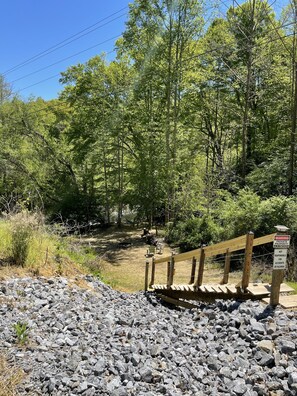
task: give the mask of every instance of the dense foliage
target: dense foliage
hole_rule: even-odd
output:
[[[52,219],[61,218],[75,221],[109,223],[116,220],[120,226],[124,212],[133,211],[133,218],[168,223],[168,238],[181,244],[186,249],[200,244],[236,236],[251,229],[260,234],[271,232],[277,223],[284,223],[295,231],[297,225],[296,204],[296,123],[297,111],[296,54],[296,4],[294,0],[278,18],[267,0],[248,0],[244,4],[229,8],[224,15],[215,6],[206,8],[200,0],[136,0],[131,4],[125,32],[117,44],[117,58],[109,64],[101,54],[83,64],[74,65],[60,75],[64,88],[59,98],[48,102],[40,98],[24,101],[12,93],[2,76],[0,80],[0,194],[2,210],[7,211],[18,205],[32,209],[41,209]]]

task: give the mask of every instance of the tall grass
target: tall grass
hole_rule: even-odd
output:
[[[22,212],[0,219],[0,274],[9,275],[9,271],[15,274],[21,275],[25,274],[51,276],[60,275],[67,276],[71,276],[89,272],[94,267],[98,268],[99,261],[96,254],[92,249],[81,247],[74,238],[66,237],[61,237],[56,231],[56,227],[45,226],[43,218],[40,214],[26,212]]]
[[[30,241],[35,233],[41,225],[42,228],[41,217],[34,213],[32,214],[27,211],[23,211],[14,215],[10,217],[11,227],[11,254],[12,260],[15,265],[24,267],[28,258]]]

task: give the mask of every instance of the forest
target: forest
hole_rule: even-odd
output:
[[[297,110],[297,1],[293,0],[281,12],[264,0],[248,0],[240,5],[237,1],[222,14],[214,3],[195,0],[135,0],[131,3],[125,30],[116,44],[116,57],[108,63],[104,52],[83,64],[76,64],[61,73],[60,81],[63,87],[58,98],[48,101],[34,97],[25,102],[0,75],[0,209],[3,213],[20,208],[43,212],[49,221],[66,221],[81,224],[121,225],[124,221],[166,224],[168,239],[177,242],[185,249],[238,236],[252,230],[259,236],[272,232],[276,224],[286,224],[294,236],[297,229],[296,126]]]

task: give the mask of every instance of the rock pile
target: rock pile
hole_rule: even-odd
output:
[[[115,291],[94,278],[87,275],[89,290],[76,287],[63,278],[36,278],[16,279],[0,282],[0,352],[8,357],[9,362],[20,366],[27,374],[19,390],[20,395],[80,395],[84,396],[101,395],[123,396],[186,395],[243,395],[247,396],[268,395],[297,395],[297,314],[279,309],[273,310],[259,302],[216,301],[210,304],[198,303],[197,309],[187,310],[175,309],[162,305],[152,296],[147,296],[143,293],[127,294]],[[28,330],[26,345],[20,345],[15,328],[16,323],[27,324]]]

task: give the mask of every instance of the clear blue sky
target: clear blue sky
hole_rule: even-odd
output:
[[[47,100],[57,97],[58,93],[62,88],[58,81],[60,72],[65,70],[72,65],[85,62],[92,57],[99,53],[112,51],[116,40],[115,36],[119,36],[124,31],[127,18],[128,6],[134,0],[2,0],[1,5],[0,46],[1,57],[0,68],[0,74],[4,74],[7,81],[12,83],[14,91],[19,93],[24,99],[31,96],[42,97]],[[27,64],[18,66],[29,59],[69,38],[84,30],[82,34],[91,32],[80,38],[73,37],[74,41],[67,45]],[[277,13],[289,0],[271,0]],[[232,0],[221,0],[222,10],[226,9],[223,5],[232,5]],[[114,52],[107,55],[107,59],[111,60],[114,56]],[[86,51],[84,50],[94,46],[94,48]],[[243,0],[237,0],[241,4]],[[74,56],[77,52],[83,52]],[[13,67],[19,67],[10,71]]]
[[[2,0],[1,5],[0,46],[1,57],[0,73],[4,74],[6,81],[12,82],[14,91],[18,92],[24,99],[32,95],[46,99],[53,99],[62,88],[58,81],[58,76],[26,89],[22,89],[42,80],[58,74],[71,65],[84,62],[99,53],[112,51],[116,40],[114,37],[120,35],[124,31],[128,10],[128,0]],[[49,54],[8,73],[5,72],[83,30],[95,24],[96,25],[82,33],[86,33],[92,29],[96,30]],[[21,77],[57,62],[67,57],[71,58],[25,78]],[[73,57],[73,55],[92,46],[96,47]],[[114,53],[107,55],[107,59],[112,59]],[[96,45],[109,39],[109,41],[100,45]],[[99,23],[98,22],[106,17],[110,17]]]

